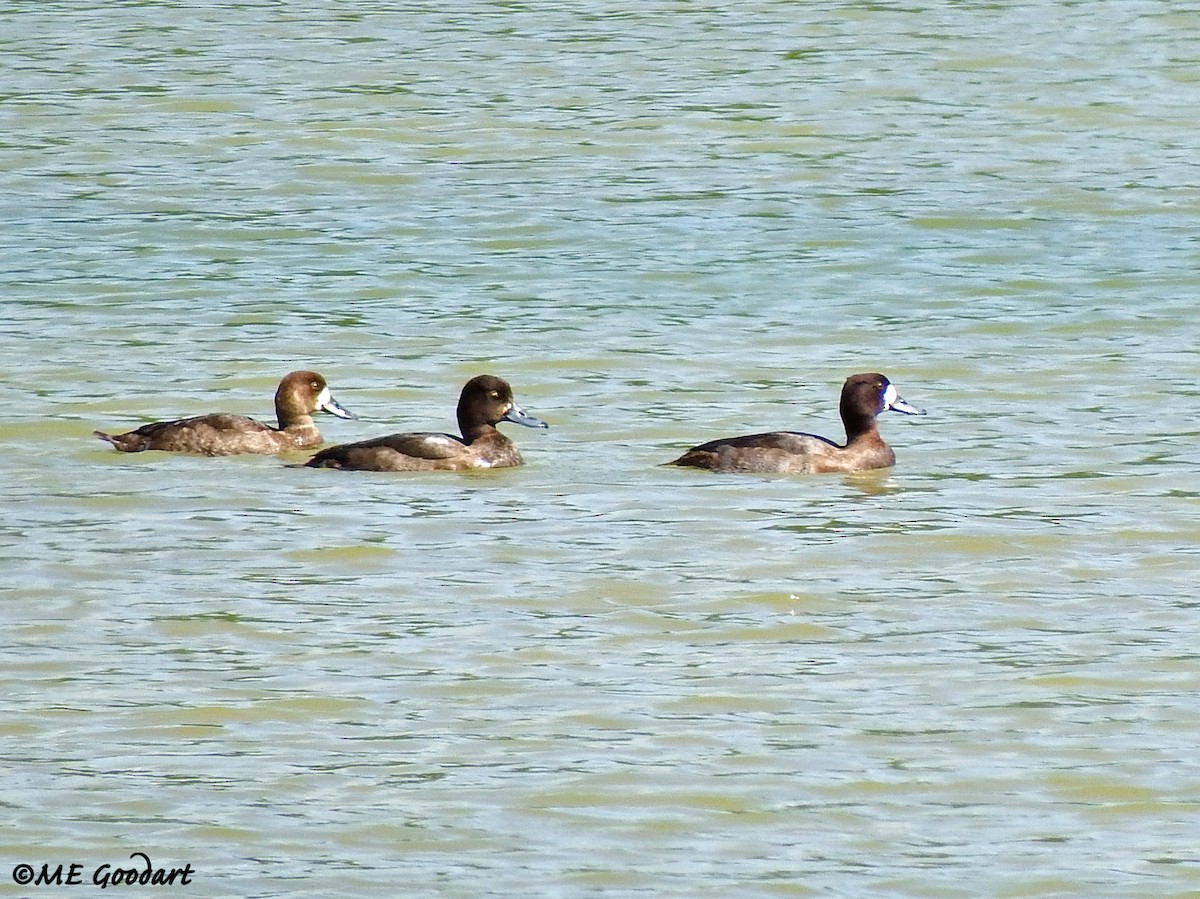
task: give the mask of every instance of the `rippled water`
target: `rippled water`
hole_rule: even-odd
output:
[[[192,864],[194,895],[1178,896],[1200,893],[1196,619],[1199,182],[1195,141],[1198,12],[1163,3],[745,4],[173,4],[48,2],[0,7],[0,245],[3,628],[4,883],[19,864],[127,865],[138,850],[163,868]],[[218,409],[268,417],[275,382],[298,366],[318,368],[359,421],[321,420],[332,442],[409,429],[449,429],[460,384],[482,370],[504,375],[549,432],[509,428],[528,464],[484,475],[376,475],[288,468],[278,459],[116,455],[90,432]],[[850,477],[732,477],[659,467],[686,446],[717,436],[786,427],[837,435],[836,392],[848,373],[881,369],[928,417],[884,416],[897,468]]]

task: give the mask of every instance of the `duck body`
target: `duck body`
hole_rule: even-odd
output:
[[[844,445],[827,438],[802,432],[780,431],[718,439],[694,447],[668,464],[727,472],[810,474],[859,471],[891,467],[895,462],[895,454],[879,434],[876,417],[884,411],[896,411],[905,414],[919,415],[924,413],[901,398],[886,377],[875,372],[852,375],[843,385],[839,409],[848,436]]]
[[[319,452],[305,464],[309,467],[372,471],[464,471],[519,466],[523,458],[515,444],[494,426],[504,420],[534,428],[548,428],[546,423],[527,414],[515,401],[509,384],[501,378],[482,374],[467,382],[460,395],[457,416],[462,436],[443,433],[403,433],[329,447]]]
[[[95,430],[94,435],[109,443],[121,452],[140,452],[149,450],[217,456],[243,454],[276,454],[287,450],[321,444],[322,438],[311,415],[318,410],[343,418],[355,418],[334,399],[323,377],[312,371],[297,371],[289,374],[279,384],[275,397],[275,404],[278,427],[273,427],[248,416],[220,413],[150,423],[122,434],[110,434]]]

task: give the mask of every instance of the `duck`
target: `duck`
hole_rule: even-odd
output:
[[[151,450],[217,456],[244,454],[277,454],[283,451],[320,445],[323,439],[311,415],[318,410],[343,419],[357,418],[334,399],[324,377],[313,370],[292,371],[280,381],[274,399],[278,428],[242,415],[215,413],[167,421],[152,422],[122,434],[111,434],[97,430],[93,435],[109,443],[119,451],[129,453]]]
[[[824,437],[800,432],[781,431],[718,439],[693,447],[668,464],[727,472],[739,472],[809,474],[859,471],[886,468],[895,465],[895,453],[879,434],[876,418],[884,411],[893,411],[908,415],[924,415],[925,411],[910,404],[899,396],[894,385],[882,373],[857,373],[844,380],[840,398],[840,413],[846,432],[845,445]]]
[[[509,422],[533,428],[547,429],[547,423],[526,413],[516,402],[510,384],[500,377],[485,374],[472,377],[462,388],[457,408],[457,420],[462,436],[443,433],[401,433],[322,449],[306,463],[306,467],[369,471],[424,471],[439,470],[460,471],[512,467],[522,464],[522,457],[515,444],[495,427],[499,422]]]

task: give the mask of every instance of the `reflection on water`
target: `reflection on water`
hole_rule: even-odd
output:
[[[138,850],[166,868],[191,863],[206,895],[412,895],[808,894],[1164,896],[1195,891],[1190,724],[1200,669],[1191,646],[1196,516],[1194,252],[1198,210],[1191,146],[1193,13],[1134,4],[1092,8],[813,6],[391,9],[356,3],[283,7],[14,7],[1,14],[10,64],[0,148],[4,232],[3,447],[7,799],[22,830],[3,845],[6,864],[123,863]],[[525,467],[460,477],[330,472],[287,467],[305,457],[208,459],[112,453],[90,430],[217,410],[267,417],[277,378],[300,365],[320,370],[361,420],[324,425],[332,442],[404,430],[451,430],[458,388],[473,373],[500,373],[552,430],[515,433]],[[928,417],[882,419],[898,467],[854,476],[738,478],[663,467],[683,448],[717,436],[784,428],[840,435],[835,398],[845,375],[883,370]]]

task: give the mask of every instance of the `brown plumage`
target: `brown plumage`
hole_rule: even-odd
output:
[[[242,454],[274,454],[290,449],[321,444],[322,438],[312,418],[312,413],[322,411],[344,418],[355,418],[332,397],[324,377],[312,371],[295,371],[281,380],[275,395],[275,405],[278,427],[273,427],[246,416],[218,413],[168,421],[153,422],[122,434],[112,435],[96,430],[95,436],[108,442],[121,452],[138,452],[149,450],[199,454],[212,456]]]
[[[854,471],[890,467],[895,463],[894,453],[879,435],[876,418],[882,412],[891,410],[909,414],[925,414],[899,397],[886,377],[877,373],[855,374],[845,381],[841,393],[840,412],[846,431],[846,444],[840,445],[827,438],[799,432],[776,432],[717,439],[692,448],[669,464],[730,472],[772,472],[806,474]]]
[[[494,426],[502,420],[537,428],[547,428],[546,423],[527,415],[515,401],[509,384],[501,378],[489,375],[480,375],[469,380],[462,390],[457,409],[457,418],[462,437],[441,433],[402,433],[354,443],[336,445],[322,450],[306,463],[308,467],[377,471],[467,470],[518,466],[523,461],[517,447]]]

